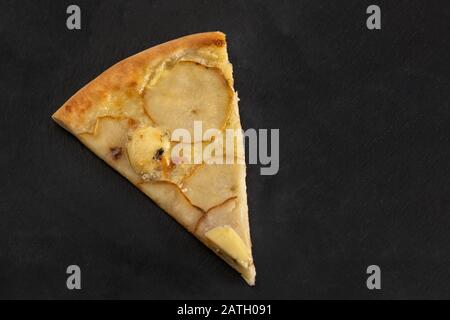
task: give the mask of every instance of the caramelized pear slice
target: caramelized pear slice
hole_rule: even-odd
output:
[[[221,226],[210,230],[206,232],[205,237],[219,250],[220,250],[229,256],[234,260],[241,266],[247,269],[251,263],[251,251],[244,243],[237,233],[231,227],[227,226]]]
[[[243,241],[235,231],[234,229],[229,226],[220,226],[208,231],[205,236],[211,246],[216,252],[220,256],[234,268],[241,273],[244,278],[250,285],[254,284],[255,271],[250,248],[246,246]]]
[[[158,80],[154,85],[146,89],[144,97],[146,112],[157,125],[167,129],[172,132],[176,129],[187,129],[191,135],[191,142],[203,141],[202,137],[194,136],[194,121],[201,121],[203,132],[212,128],[222,130],[229,116],[233,100],[233,91],[225,78],[219,69],[207,67],[197,63],[189,62],[179,62],[172,67],[163,71]]]
[[[232,165],[220,164],[204,164],[197,169],[182,183],[182,189],[184,193],[192,203],[206,211],[213,207],[222,203],[226,200],[237,195],[240,181],[240,170],[245,170],[243,165],[236,164]]]

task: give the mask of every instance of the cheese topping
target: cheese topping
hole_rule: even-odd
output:
[[[137,129],[131,136],[127,144],[128,157],[133,168],[137,173],[141,175],[144,180],[151,180],[160,179],[164,168],[168,164],[170,157],[170,143],[169,136],[158,128],[148,126],[148,127]]]

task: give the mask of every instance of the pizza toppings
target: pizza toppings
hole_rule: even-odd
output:
[[[204,164],[197,169],[194,173],[183,181],[183,188],[185,194],[193,204],[201,208],[206,211],[222,203],[228,199],[237,195],[238,191],[237,185],[239,182],[237,178],[241,170],[245,170],[242,166],[237,164],[233,165],[221,164]],[[210,178],[214,176],[214,180]]]
[[[205,233],[206,240],[211,248],[228,263],[235,268],[250,285],[254,285],[255,275],[255,270],[251,250],[233,228],[228,225],[225,225],[216,227]]]
[[[229,226],[222,226],[209,230],[205,235],[206,237],[212,244],[217,250],[231,258],[234,262],[238,264],[244,268],[248,268],[252,263],[251,253],[249,248],[245,245],[243,241],[235,231],[234,229]]]
[[[222,130],[229,116],[233,100],[234,92],[220,70],[216,68],[211,68],[197,63],[189,62],[179,62],[172,67],[163,71],[156,83],[146,89],[144,97],[145,110],[152,120],[159,126],[167,129],[171,132],[177,129],[187,129],[193,138],[194,136],[193,132],[194,121],[202,121],[202,129],[205,130],[212,128]]]
[[[170,144],[169,137],[158,128],[148,126],[148,127],[137,129],[131,136],[127,144],[127,150],[130,162],[134,170],[145,180],[156,180],[160,178],[163,170],[162,161],[165,161],[165,150],[169,150]]]
[[[156,152],[154,156],[153,157],[154,160],[161,160],[162,156],[164,152],[164,148],[159,148]]]
[[[121,157],[122,153],[122,148],[118,147],[113,147],[111,148],[110,149],[111,155],[114,160],[118,160]]]

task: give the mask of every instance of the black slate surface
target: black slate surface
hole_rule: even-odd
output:
[[[74,1],[2,1],[0,5],[0,171],[0,298],[255,298],[450,298],[450,44],[450,4],[446,1],[75,1],[82,10],[82,31],[66,30],[66,7]],[[234,63],[236,87],[239,92],[242,121],[245,128],[281,128],[280,172],[275,176],[259,176],[259,165],[248,168],[248,193],[258,286],[249,288],[236,273],[207,250],[135,188],[87,150],[78,141],[50,120],[50,115],[79,88],[115,62],[151,46],[186,34],[220,29],[228,35],[230,60]],[[66,290],[66,266],[77,263],[82,269],[82,291]],[[382,11],[382,30],[370,31],[365,27],[367,5],[378,4]],[[375,263],[382,269],[382,291],[369,291],[366,287],[366,268]]]

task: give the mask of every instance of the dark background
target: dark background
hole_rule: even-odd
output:
[[[321,298],[450,298],[450,4],[446,1],[73,1],[2,1],[0,7],[0,171],[0,298],[246,298],[250,299]],[[281,128],[280,172],[274,176],[259,176],[259,166],[248,166],[248,189],[251,225],[257,274],[257,287],[248,287],[239,276],[141,193],[51,120],[50,115],[79,88],[117,61],[152,46],[186,34],[219,29],[227,34],[244,128]],[[75,2],[82,9],[82,31],[66,30],[66,7]],[[66,267],[74,263],[82,268],[82,291],[66,290]],[[366,268],[375,263],[382,269],[382,291],[369,291],[366,287]],[[377,3],[382,9],[382,30],[371,31],[366,28],[366,7]]]

